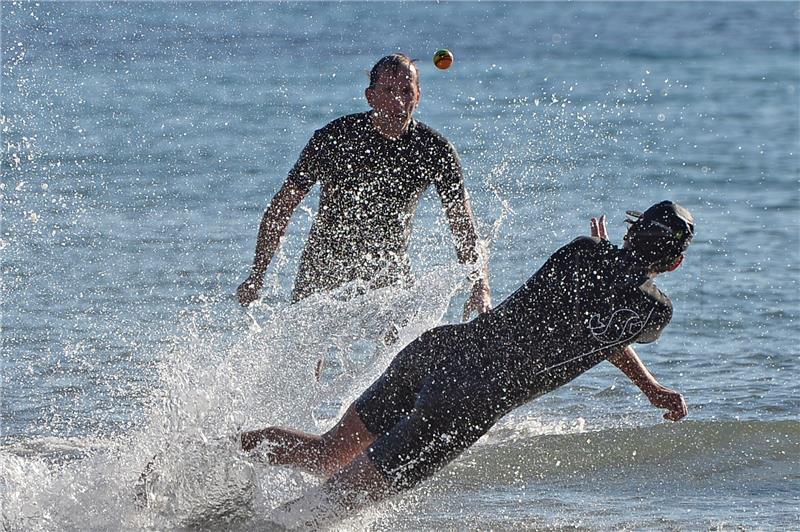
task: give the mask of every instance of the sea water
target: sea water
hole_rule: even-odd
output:
[[[488,240],[494,302],[511,294],[560,246],[587,232],[589,217],[606,213],[612,240],[620,242],[625,211],[672,198],[694,212],[698,232],[683,267],[657,281],[676,306],[673,321],[659,341],[638,351],[661,382],[684,393],[691,412],[684,422],[668,423],[614,367],[603,363],[574,382],[510,414],[464,455],[419,488],[336,526],[345,529],[544,529],[779,530],[800,528],[800,397],[798,350],[800,195],[798,184],[800,48],[798,3],[76,3],[1,2],[2,60],[2,230],[2,396],[0,448],[0,496],[3,530],[263,529],[274,507],[317,486],[318,480],[301,471],[266,466],[237,452],[237,432],[272,424],[323,432],[406,343],[431,326],[459,321],[467,286],[437,196],[428,191],[417,213],[411,247],[416,283],[408,290],[387,289],[347,299],[355,287],[290,305],[288,299],[300,252],[317,206],[316,191],[300,206],[266,277],[262,301],[245,310],[232,294],[249,273],[260,216],[313,131],[338,116],[365,110],[366,72],[380,56],[400,50],[418,59],[423,92],[417,117],[449,137],[459,150],[480,231]],[[442,46],[453,50],[456,63],[446,72],[434,69],[430,56]],[[139,476],[150,461],[155,472],[143,487]],[[400,330],[397,343],[383,341],[391,328]],[[320,381],[313,374],[319,359],[326,361]]]

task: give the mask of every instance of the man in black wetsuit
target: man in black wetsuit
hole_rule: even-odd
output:
[[[441,200],[455,239],[458,258],[463,264],[479,263],[479,245],[459,158],[452,144],[444,137],[426,125],[412,118],[420,99],[419,74],[412,60],[400,53],[382,58],[373,68],[365,95],[372,111],[345,116],[316,131],[265,212],[260,226],[251,274],[238,288],[237,295],[242,305],[248,305],[257,298],[262,287],[264,274],[296,208],[317,182],[321,188],[319,208],[302,256],[292,295],[293,302],[317,292],[334,289],[350,281],[361,280],[372,288],[407,282],[411,278],[407,251],[413,218],[422,193],[433,183]],[[486,312],[491,304],[486,266],[475,271],[472,292],[464,307],[465,320],[473,311]]]
[[[300,466],[330,477],[318,491],[284,507],[285,512],[323,496],[319,516],[339,516],[369,500],[377,501],[426,479],[470,446],[510,410],[567,383],[605,359],[617,366],[642,390],[654,406],[668,409],[665,418],[676,421],[688,414],[682,395],[657,383],[630,346],[633,342],[646,343],[656,340],[673,315],[671,302],[651,281],[657,274],[678,268],[694,233],[694,221],[688,210],[666,200],[641,213],[629,211],[632,220],[622,249],[608,242],[604,217],[592,221],[592,237],[581,237],[555,252],[534,276],[499,306],[466,324],[443,326],[426,332],[399,353],[381,377],[360,396],[333,429],[321,437],[273,427],[242,434],[243,450],[257,449],[270,463]]]

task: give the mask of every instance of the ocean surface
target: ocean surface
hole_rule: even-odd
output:
[[[416,117],[445,134],[458,147],[481,233],[489,240],[491,281],[495,303],[510,295],[555,249],[588,231],[589,217],[606,213],[612,240],[621,241],[625,211],[671,198],[694,212],[698,231],[683,268],[657,281],[675,304],[674,320],[659,341],[638,351],[661,382],[684,392],[691,414],[679,423],[668,422],[611,364],[602,364],[570,384],[508,415],[474,447],[419,488],[334,526],[334,530],[800,530],[800,94],[800,4],[793,2],[382,3],[18,2],[0,2],[1,36],[2,226],[0,230],[2,325],[0,448],[0,519],[3,531],[114,530],[263,530],[274,508],[319,482],[302,472],[257,464],[235,449],[238,430],[277,424],[323,432],[402,347],[427,328],[459,320],[467,286],[437,196],[429,190],[418,209],[410,252],[418,282],[408,291],[386,289],[344,302],[337,294],[288,305],[292,281],[317,204],[317,191],[303,202],[266,277],[263,300],[249,310],[240,307],[232,294],[249,273],[261,214],[314,130],[342,115],[366,110],[367,70],[382,55],[400,50],[419,60],[423,98]],[[134,499],[139,473],[155,455],[157,472],[144,507]],[[437,48],[451,48],[456,63],[446,72],[435,69],[430,59]],[[402,324],[399,342],[387,348],[380,341],[391,324]],[[319,384],[312,375],[320,357],[328,362]]]

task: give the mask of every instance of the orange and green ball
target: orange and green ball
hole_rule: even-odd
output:
[[[433,57],[433,61],[436,67],[442,70],[448,69],[452,64],[454,60],[454,56],[449,50],[445,49],[441,49],[436,51]]]

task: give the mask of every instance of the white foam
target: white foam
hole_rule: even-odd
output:
[[[151,395],[144,423],[131,432],[110,438],[44,438],[21,441],[0,450],[0,482],[3,498],[3,525],[11,530],[92,530],[226,526],[265,518],[271,510],[316,485],[318,479],[297,471],[263,466],[239,450],[239,431],[269,425],[283,425],[318,433],[329,427],[342,409],[379,375],[397,351],[423,331],[441,323],[453,295],[465,286],[466,274],[460,266],[429,269],[410,290],[386,288],[344,301],[341,292],[310,298],[298,304],[261,304],[246,314],[230,315],[230,305],[211,300],[198,312],[181,317],[182,332],[172,339],[166,352],[159,355],[160,386]],[[382,342],[390,323],[400,328],[398,342],[388,346]],[[321,383],[313,375],[318,358],[327,357],[330,362]],[[150,461],[153,469],[142,486],[140,475]],[[146,493],[146,503],[137,498],[137,489]]]

